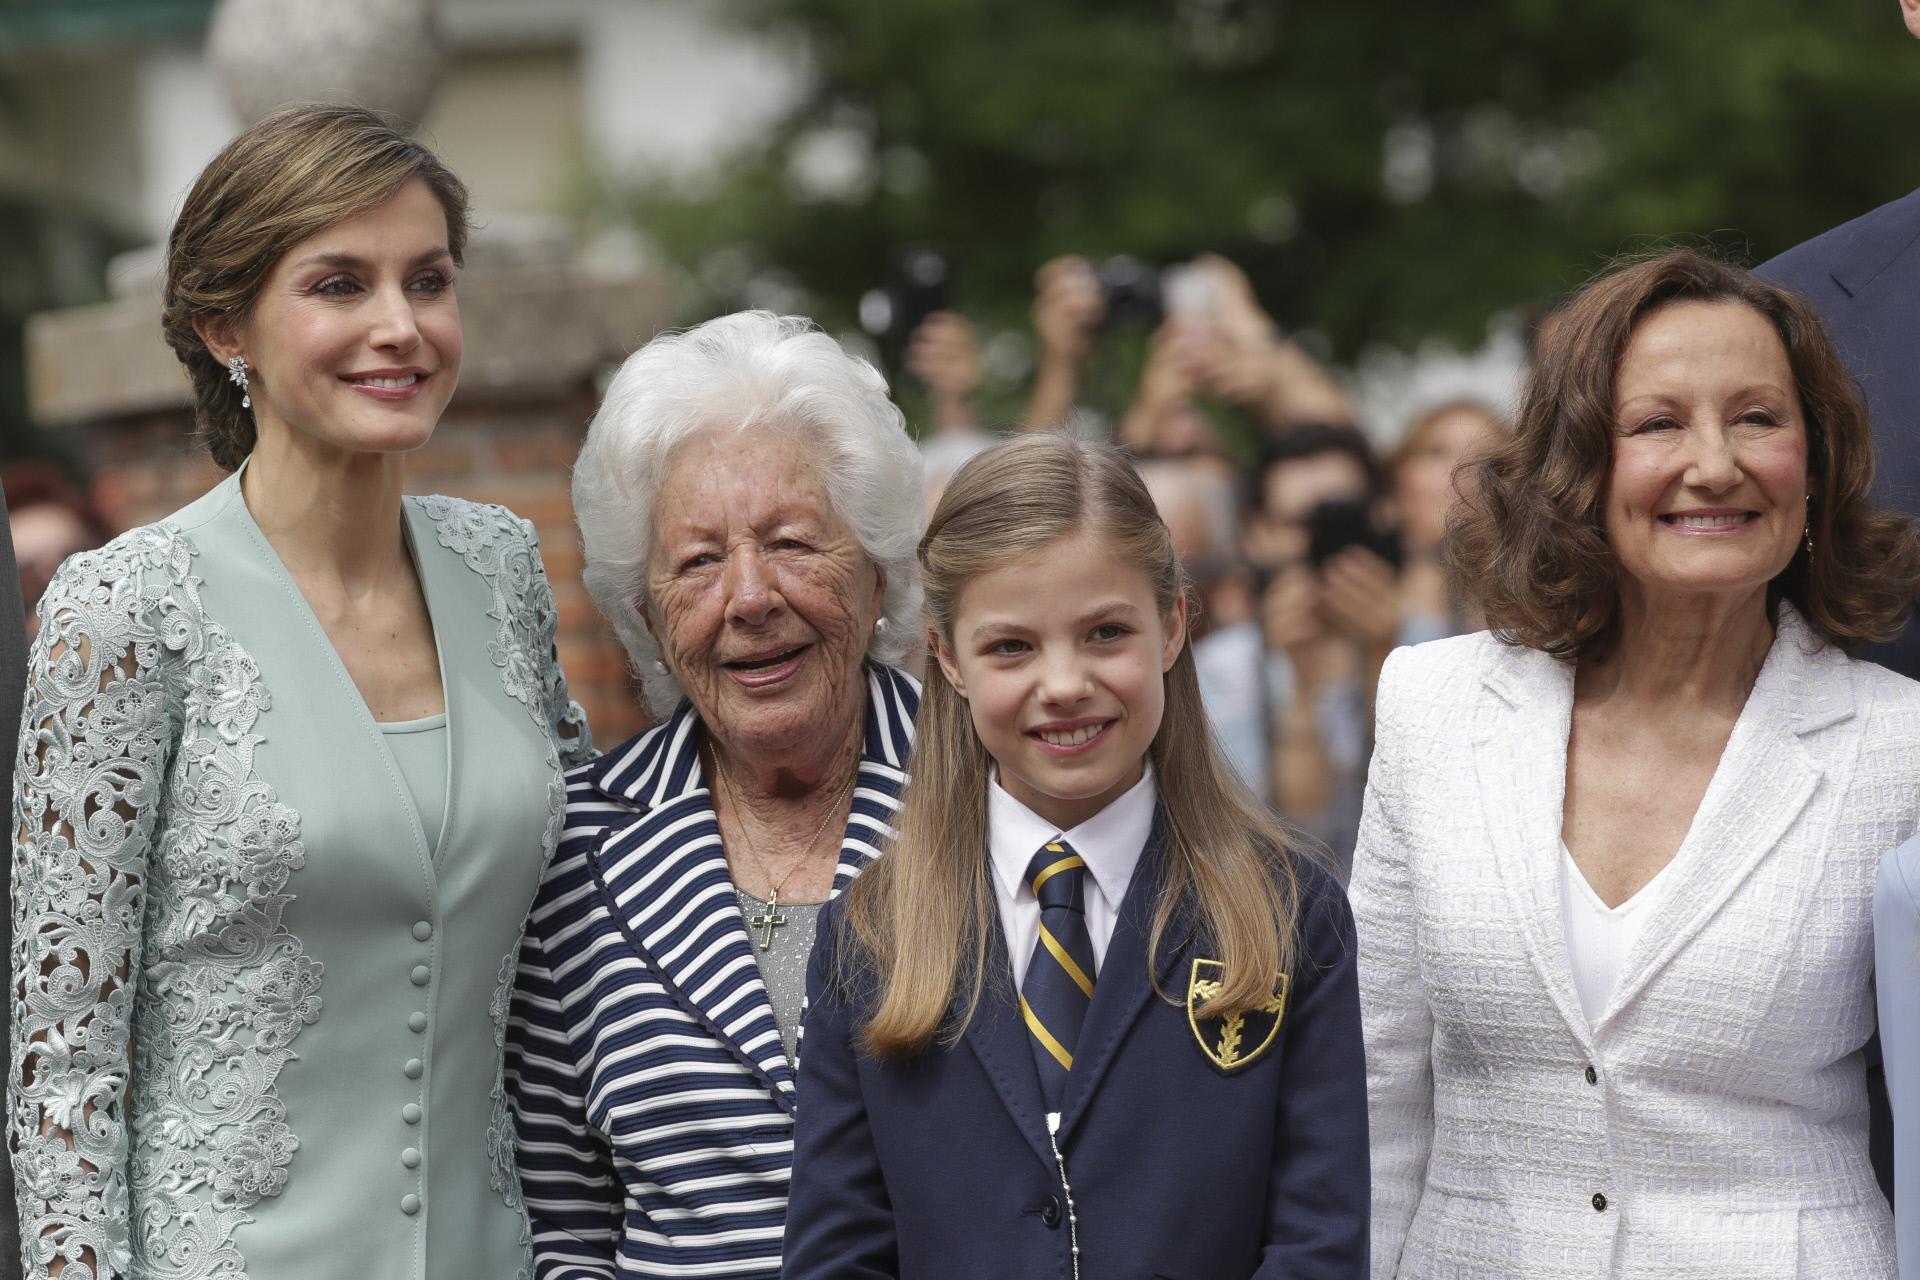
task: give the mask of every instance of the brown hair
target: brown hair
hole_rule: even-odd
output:
[[[1460,397],[1437,404],[1414,417],[1388,460],[1387,471],[1396,475],[1425,444],[1426,439],[1441,422],[1457,414],[1472,414],[1485,420],[1500,437],[1507,437],[1508,427],[1500,412],[1484,400],[1470,397]]]
[[[1447,553],[1457,582],[1478,601],[1491,628],[1504,639],[1570,659],[1603,656],[1616,638],[1619,566],[1602,525],[1615,431],[1614,388],[1621,358],[1639,321],[1656,308],[1679,300],[1747,305],[1770,322],[1784,345],[1807,424],[1810,552],[1803,546],[1769,585],[1769,608],[1790,601],[1817,635],[1840,646],[1890,639],[1906,622],[1920,585],[1920,538],[1909,518],[1882,510],[1870,498],[1875,463],[1867,411],[1862,397],[1812,306],[1799,295],[1687,249],[1619,266],[1582,288],[1544,328],[1511,439],[1479,464],[1477,489],[1457,507]]]
[[[378,113],[348,105],[298,105],[277,110],[239,134],[203,169],[187,196],[167,242],[162,328],[167,341],[191,377],[201,438],[220,467],[234,471],[255,446],[255,425],[225,367],[212,356],[193,326],[196,319],[220,317],[236,323],[244,321],[273,267],[291,247],[332,225],[380,205],[412,178],[424,180],[447,212],[448,250],[456,264],[462,263],[467,231],[468,194],[463,184],[430,150]]]
[[[877,986],[878,1006],[861,1034],[866,1048],[884,1057],[917,1054],[940,1032],[957,989],[965,991],[965,1013],[945,1036],[956,1041],[977,1009],[990,967],[995,903],[988,870],[987,792],[991,759],[973,729],[967,704],[942,676],[931,673],[919,709],[912,769],[892,848],[847,891],[840,973],[864,975]],[[1165,678],[1165,713],[1149,750],[1163,809],[1165,872],[1150,931],[1149,952],[1156,955],[1169,928],[1193,926],[1224,964],[1227,987],[1201,1010],[1208,1017],[1249,1011],[1272,997],[1276,976],[1292,966],[1298,894],[1288,841],[1277,821],[1244,791],[1217,749],[1202,703],[1190,644],[1184,646]],[[947,486],[919,547],[930,632],[951,643],[957,599],[967,581],[1084,529],[1096,533],[1111,554],[1145,571],[1163,617],[1171,617],[1188,587],[1168,532],[1138,475],[1118,451],[1047,432],[1001,445],[969,461]]]

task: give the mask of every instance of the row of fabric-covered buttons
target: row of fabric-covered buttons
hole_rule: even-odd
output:
[[[418,1193],[410,1192],[402,1196],[399,1207],[404,1215],[417,1216],[424,1204]],[[426,989],[432,979],[429,964],[420,963],[411,968],[410,979],[415,987]],[[411,1057],[404,1063],[403,1073],[409,1081],[419,1081],[424,1077],[425,1065],[421,1057]],[[423,1160],[418,1146],[408,1146],[400,1153],[400,1163],[408,1170],[416,1170]],[[408,1126],[417,1126],[423,1118],[423,1108],[416,1102],[409,1102],[401,1108],[402,1119]],[[416,1034],[424,1034],[430,1024],[426,1011],[416,1010],[408,1016],[408,1029]],[[429,921],[421,920],[412,925],[412,937],[420,943],[431,942],[433,927]]]

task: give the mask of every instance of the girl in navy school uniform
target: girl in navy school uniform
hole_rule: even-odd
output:
[[[1146,489],[1122,455],[1060,434],[1005,444],[969,462],[947,487],[920,547],[933,656],[896,841],[822,916],[810,972],[783,1276],[791,1280],[980,1280],[984,1277],[1201,1280],[1352,1280],[1365,1275],[1369,1200],[1365,1084],[1352,919],[1341,890],[1236,783],[1210,737],[1186,636],[1188,609],[1183,573]]]

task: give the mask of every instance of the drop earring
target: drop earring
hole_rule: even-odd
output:
[[[234,355],[226,361],[229,379],[243,391],[242,409],[251,409],[248,371],[249,367],[244,356]]]
[[[1806,516],[1803,527],[1805,545],[1810,561],[1814,555],[1815,545],[1811,531],[1811,504],[1813,499],[1811,493],[1806,498],[1807,506]]]

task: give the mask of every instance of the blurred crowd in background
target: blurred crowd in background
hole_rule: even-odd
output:
[[[1501,0],[1468,13],[1410,8],[1378,21],[1346,8],[1190,0],[1155,6],[858,4],[843,0],[735,0],[699,6],[617,0],[285,4],[279,38],[208,43],[230,0],[17,0],[0,6],[0,469],[28,600],[65,555],[174,508],[212,479],[194,466],[183,387],[151,321],[157,250],[188,181],[239,124],[229,100],[266,44],[303,66],[307,25],[341,61],[342,13],[432,13],[425,45],[372,88],[409,97],[423,133],[472,187],[479,218],[464,310],[476,352],[448,426],[417,468],[420,486],[511,506],[539,524],[561,611],[563,661],[608,735],[638,728],[622,656],[580,588],[564,476],[606,371],[658,329],[748,307],[807,314],[888,372],[937,488],[967,456],[1008,431],[1059,427],[1121,441],[1139,457],[1199,590],[1196,644],[1216,725],[1249,785],[1346,859],[1368,759],[1373,682],[1390,647],[1475,626],[1449,589],[1439,553],[1457,464],[1495,439],[1530,308],[1572,289],[1615,254],[1672,237],[1754,263],[1911,189],[1907,136],[1920,85],[1878,5],[1815,8],[1779,0],[1574,8]],[[1457,380],[1370,376],[1432,367],[1436,349],[1488,367]]]
[[[958,466],[1011,431],[1064,429],[1116,439],[1136,457],[1192,579],[1198,606],[1191,633],[1205,697],[1223,746],[1250,788],[1345,867],[1350,863],[1370,751],[1375,682],[1391,648],[1475,629],[1477,622],[1451,588],[1442,556],[1447,516],[1473,469],[1461,466],[1505,433],[1498,406],[1469,399],[1424,406],[1404,427],[1398,446],[1383,456],[1359,426],[1354,402],[1339,380],[1279,328],[1237,265],[1211,254],[1162,270],[1128,259],[1055,258],[1038,267],[1032,309],[1033,370],[1024,411],[1016,422],[986,421],[975,402],[985,363],[972,323],[945,303],[939,256],[923,248],[907,255],[901,280],[879,300],[881,328],[902,332],[901,372],[923,392],[926,421],[915,423],[925,456],[928,509]],[[82,487],[53,462],[25,461],[0,467],[25,602],[30,611],[65,556],[102,544],[113,532]],[[1082,401],[1087,369],[1101,343],[1146,334],[1146,354],[1130,400],[1110,422]]]
[[[1036,357],[1026,409],[1017,424],[984,423],[975,406],[983,359],[971,322],[957,311],[915,305],[938,300],[938,272],[926,268],[894,290],[885,310],[911,320],[903,368],[924,387],[929,419],[922,433],[929,510],[953,471],[1008,430],[1066,429],[1115,438],[1135,456],[1189,571],[1199,606],[1191,632],[1204,696],[1223,745],[1247,784],[1292,824],[1324,845],[1343,869],[1350,863],[1371,747],[1375,684],[1390,649],[1477,628],[1471,608],[1455,595],[1442,559],[1446,522],[1462,486],[1474,483],[1470,459],[1502,438],[1505,428],[1497,405],[1458,399],[1425,406],[1404,427],[1398,446],[1383,457],[1359,427],[1354,402],[1333,375],[1279,329],[1238,267],[1218,254],[1205,256],[1159,272],[1126,259],[1099,265],[1071,255],[1048,261],[1036,273],[1032,318]],[[1114,328],[1145,326],[1148,352],[1130,400],[1111,423],[1082,406],[1081,392],[1088,361]],[[1230,448],[1215,417],[1225,411],[1252,428]]]

